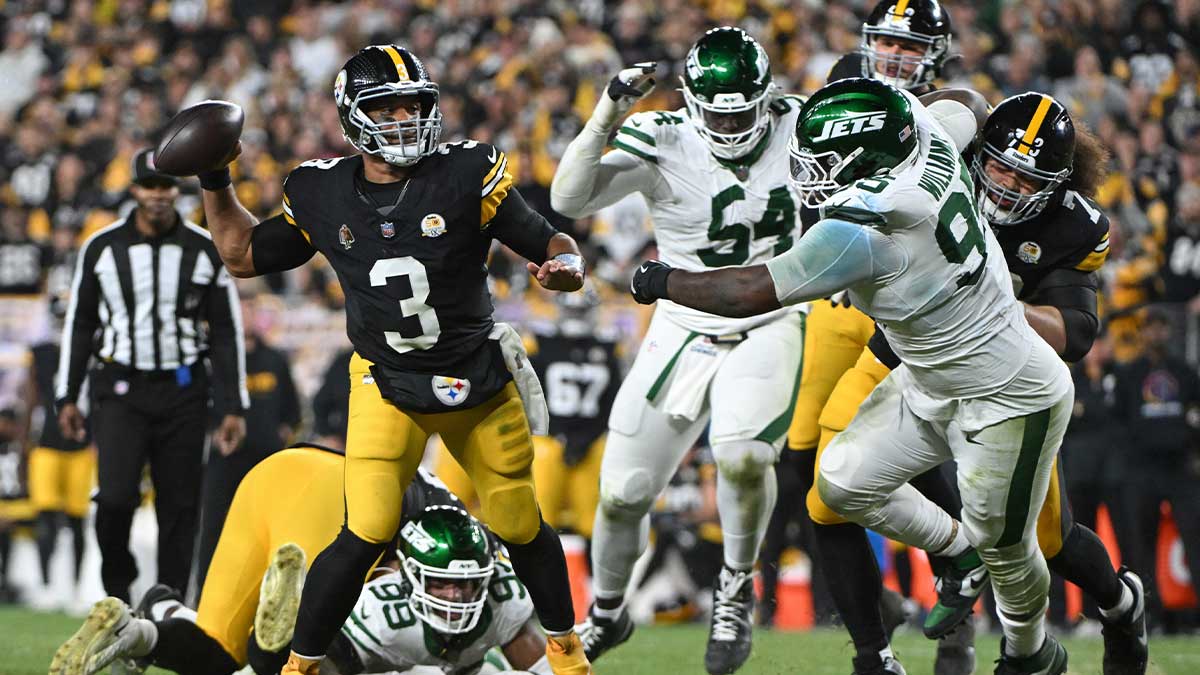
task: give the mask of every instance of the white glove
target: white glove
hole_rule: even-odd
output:
[[[642,62],[622,70],[612,79],[597,104],[589,123],[596,126],[600,130],[607,132],[635,105],[637,101],[649,93],[655,85],[654,73],[657,62]]]

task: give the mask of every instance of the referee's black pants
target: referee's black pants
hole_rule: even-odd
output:
[[[102,558],[101,577],[107,594],[130,602],[130,586],[139,574],[128,545],[133,514],[141,499],[141,483],[144,467],[149,462],[158,524],[157,580],[186,594],[197,526],[209,387],[202,364],[193,366],[189,383],[181,384],[176,373],[143,373],[104,363],[92,373],[93,411],[91,419],[98,456],[98,478],[96,532]]]

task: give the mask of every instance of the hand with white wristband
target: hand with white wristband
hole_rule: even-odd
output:
[[[576,291],[583,287],[585,266],[582,256],[575,253],[561,253],[551,258],[540,265],[531,262],[527,264],[527,269],[536,279],[543,288],[556,291]]]

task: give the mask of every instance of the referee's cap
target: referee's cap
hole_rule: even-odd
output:
[[[157,171],[154,165],[154,148],[145,148],[136,153],[132,162],[132,182],[143,187],[173,186],[178,185],[179,181],[176,177]]]

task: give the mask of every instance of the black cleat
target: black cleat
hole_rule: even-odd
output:
[[[1133,592],[1133,604],[1125,615],[1110,621],[1102,618],[1104,646],[1103,675],[1145,675],[1148,663],[1148,644],[1145,609],[1145,598],[1143,585],[1139,576],[1124,566],[1118,572],[1118,578]]]
[[[853,675],[907,675],[901,663],[891,656],[886,657],[881,660],[877,655],[871,655],[865,659],[856,656],[853,661],[854,667]]]
[[[1005,652],[1005,640],[1001,639],[1001,658],[997,660],[997,666],[993,675],[1061,675],[1067,672],[1068,655],[1064,647],[1051,635],[1047,634],[1042,646],[1036,653],[1025,657],[1018,657],[1008,656]]]
[[[719,574],[713,590],[713,602],[709,636],[705,657],[705,669],[711,675],[727,675],[736,672],[750,656],[752,635],[752,620],[754,604],[752,573],[736,571],[724,566]]]
[[[943,575],[937,579],[938,600],[925,619],[923,631],[927,638],[936,639],[946,635],[957,627],[971,614],[973,607],[989,578],[987,570],[975,549],[972,549],[954,558],[945,568]]]
[[[616,620],[600,618],[595,615],[595,605],[593,605],[586,619],[574,628],[584,646],[584,650],[589,662],[593,663],[608,651],[628,640],[635,628],[627,610],[623,606]]]
[[[954,630],[938,640],[934,670],[934,675],[971,675],[975,670],[976,661],[975,638],[975,627],[973,621],[967,619]]]

